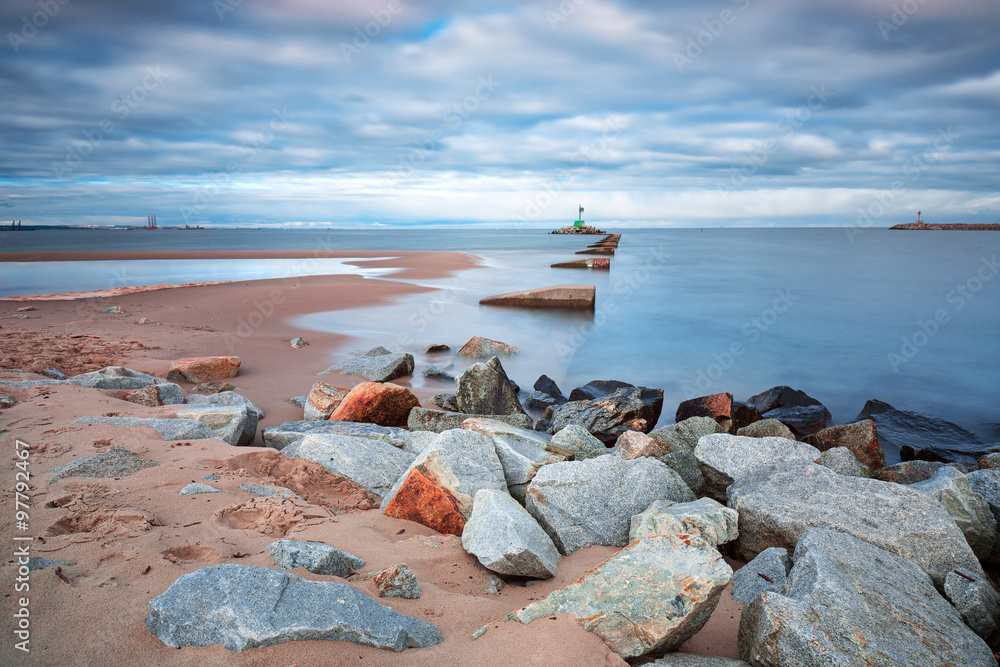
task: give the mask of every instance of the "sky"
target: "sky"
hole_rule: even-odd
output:
[[[927,222],[1000,222],[1000,2],[993,0],[731,0],[658,2],[615,0],[510,1],[136,0],[4,0],[0,13],[0,218],[31,224],[141,224],[153,213],[161,225],[330,227],[431,226],[550,228],[572,222],[583,204],[587,221],[603,228],[721,226],[886,226],[915,220],[918,209]]]

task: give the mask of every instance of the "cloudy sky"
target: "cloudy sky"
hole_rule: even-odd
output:
[[[918,209],[933,222],[1000,222],[1000,3],[995,0],[689,0],[654,2],[618,0],[468,1],[207,0],[176,2],[89,0],[6,0],[0,9],[4,40],[0,50],[0,217],[32,224],[128,224],[155,212],[160,224],[337,226],[475,224],[549,227],[572,220],[582,202],[588,220],[606,226],[708,226],[889,225],[913,220]]]

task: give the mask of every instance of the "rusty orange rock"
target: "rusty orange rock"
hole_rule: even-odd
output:
[[[676,423],[695,416],[706,416],[715,419],[722,427],[728,431],[731,425],[733,404],[733,397],[730,392],[723,392],[688,400],[679,404],[675,417]]]
[[[383,511],[388,516],[413,521],[431,528],[441,533],[461,536],[466,520],[459,508],[459,503],[453,494],[437,484],[425,474],[421,467],[417,466],[409,471],[405,480],[393,498]]]
[[[219,356],[216,357],[184,358],[173,361],[167,375],[167,379],[174,381],[182,381],[194,383],[209,382],[237,376],[241,363],[239,356]]]
[[[419,401],[409,389],[392,383],[364,382],[353,388],[342,400],[330,416],[329,420],[372,423],[384,426],[405,427],[410,410],[419,406]]]

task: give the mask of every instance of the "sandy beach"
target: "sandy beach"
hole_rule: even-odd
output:
[[[171,416],[172,406],[146,407],[119,399],[119,392],[64,385],[3,389],[17,404],[0,412],[0,434],[7,452],[1,540],[13,543],[15,439],[30,444],[30,555],[76,564],[60,566],[64,582],[53,566],[30,573],[32,651],[28,663],[6,640],[0,648],[0,663],[43,665],[294,665],[343,664],[392,665],[624,665],[622,660],[567,613],[527,624],[492,622],[573,581],[618,551],[607,547],[586,547],[563,559],[555,579],[530,583],[510,579],[498,595],[491,593],[488,572],[462,550],[459,540],[415,523],[383,516],[366,490],[313,464],[260,446],[237,448],[214,439],[165,442],[150,429],[72,423],[75,418],[93,415]],[[302,418],[302,410],[287,399],[306,393],[318,379],[343,387],[358,385],[365,378],[318,373],[349,352],[366,349],[365,341],[288,327],[287,319],[310,312],[376,306],[400,296],[431,291],[406,281],[442,278],[475,266],[475,259],[458,253],[348,253],[323,256],[393,256],[378,265],[401,269],[386,281],[349,276],[320,276],[149,289],[61,300],[22,297],[0,301],[0,368],[2,382],[37,378],[49,365],[71,375],[115,364],[163,377],[174,358],[237,354],[243,363],[232,384],[267,413],[259,428]],[[296,641],[234,654],[219,646],[167,649],[146,628],[147,604],[182,575],[207,565],[226,563],[275,567],[265,546],[283,537],[322,541],[365,558],[364,573],[405,562],[416,575],[422,592],[419,599],[376,598],[397,611],[434,623],[445,636],[441,645],[395,653],[345,642]],[[123,447],[157,464],[123,478],[69,478],[50,484],[48,471],[70,461],[107,450],[111,446]],[[732,602],[727,589],[711,621],[680,650],[737,658],[736,636],[741,606]],[[137,253],[132,258],[243,257],[315,257],[316,253]],[[108,260],[122,258],[118,253],[45,253],[6,260]],[[291,489],[299,498],[265,498],[237,489],[239,483],[273,484]],[[179,496],[180,488],[214,474],[222,494]],[[357,578],[346,583],[375,597],[374,584]],[[5,592],[2,614],[10,618],[15,600]],[[424,386],[413,389],[421,400],[442,389]],[[311,344],[295,350],[288,341],[303,335]],[[300,568],[293,573],[314,580],[344,580],[313,575]],[[489,624],[486,634],[473,642],[472,632]],[[100,313],[117,305],[129,316]],[[449,343],[454,349],[465,341],[424,341],[420,344]],[[408,377],[394,381],[408,387]]]

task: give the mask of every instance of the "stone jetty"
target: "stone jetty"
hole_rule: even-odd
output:
[[[574,260],[552,264],[550,268],[566,268],[587,269],[610,270],[610,259],[605,257],[593,257]]]
[[[595,305],[596,288],[592,285],[558,285],[493,296],[480,299],[480,305],[547,308],[586,308],[593,309]]]

